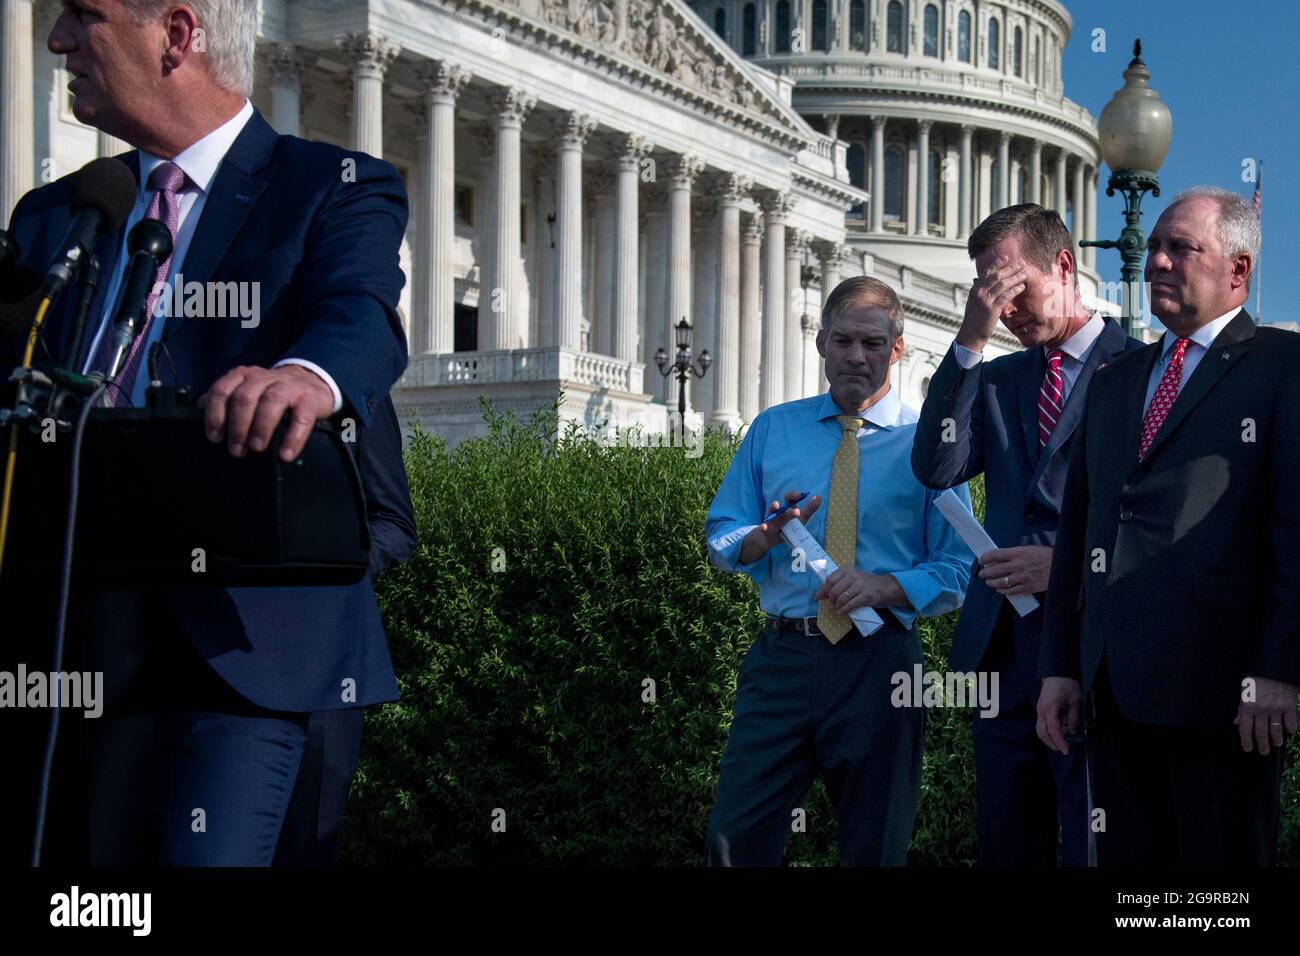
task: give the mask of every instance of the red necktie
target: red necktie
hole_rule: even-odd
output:
[[[1190,340],[1186,338],[1178,338],[1174,346],[1171,357],[1143,418],[1139,450],[1139,462],[1145,458],[1154,439],[1178,395],[1185,353]]]
[[[1048,366],[1042,383],[1038,405],[1039,417],[1039,441],[1040,451],[1045,447],[1059,419],[1063,402],[1063,382],[1061,370],[1062,351],[1058,349],[1050,352],[1048,356]]]

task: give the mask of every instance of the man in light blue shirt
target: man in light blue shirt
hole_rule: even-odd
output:
[[[711,865],[778,865],[803,795],[820,772],[839,820],[839,860],[843,865],[903,865],[919,798],[924,716],[921,708],[892,706],[893,676],[924,661],[913,625],[918,616],[941,615],[961,606],[973,557],[932,503],[937,495],[914,479],[909,460],[918,413],[902,404],[889,373],[903,352],[901,303],[889,285],[865,276],[841,282],[825,302],[817,346],[825,361],[830,393],[770,407],[753,421],[710,508],[706,529],[710,559],[718,568],[747,574],[757,582],[768,625],[745,657],[738,678],[736,704],[707,837],[706,862]],[[782,528],[795,516],[836,557],[831,541],[841,537],[846,514],[856,553],[823,583],[781,536]],[[866,637],[842,616],[863,607],[874,608],[885,623]],[[836,491],[856,487],[856,500],[837,506],[832,490],[833,470]],[[779,517],[764,521],[783,501],[789,506]],[[969,508],[969,494],[963,484],[955,490]],[[828,538],[827,499],[833,526]]]

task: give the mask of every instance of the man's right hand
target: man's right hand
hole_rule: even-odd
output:
[[[815,495],[805,501],[803,508],[792,507],[773,520],[761,523],[748,534],[742,544],[739,557],[741,564],[749,564],[762,558],[768,551],[782,540],[782,529],[791,520],[798,518],[805,520],[813,515],[820,505],[820,496]],[[784,495],[786,504],[790,504],[799,499],[801,492],[793,491]],[[769,514],[780,509],[782,503],[774,501],[768,510]]]
[[[1077,734],[1079,730],[1082,700],[1081,685],[1076,679],[1063,677],[1049,677],[1044,679],[1037,706],[1037,735],[1051,749],[1068,755],[1069,745],[1065,738],[1066,733]]]
[[[981,352],[996,329],[1000,316],[1008,304],[1024,291],[1028,273],[1025,262],[1012,264],[1006,256],[1000,256],[986,272],[974,280],[968,296],[964,318],[956,338],[957,343],[973,351]]]

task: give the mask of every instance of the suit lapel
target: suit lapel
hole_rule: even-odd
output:
[[[1094,372],[1099,365],[1124,348],[1126,335],[1121,327],[1112,320],[1106,319],[1102,331],[1098,336],[1070,392],[1055,428],[1040,457],[1030,487],[1037,486],[1052,458],[1068,439],[1081,419],[1088,385]]]
[[[277,137],[256,110],[223,160],[207,196],[186,257],[178,271],[186,284],[193,282],[205,283],[210,280],[269,182],[262,171],[269,160]],[[163,332],[163,340],[170,343],[181,330],[194,324],[181,317],[171,316]]]
[[[1184,384],[1154,438],[1144,461],[1149,461],[1161,445],[1223,376],[1252,346],[1256,326],[1243,308],[1217,336],[1190,377]]]
[[[1026,447],[1027,458],[1032,468],[1039,459],[1038,426],[1038,404],[1046,367],[1042,349],[1037,345],[1025,351],[1025,360],[1015,378],[1022,429]]]

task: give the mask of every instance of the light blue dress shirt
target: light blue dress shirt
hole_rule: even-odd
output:
[[[796,571],[791,547],[784,540],[755,562],[742,566],[738,558],[743,540],[790,490],[820,495],[823,503],[806,523],[810,535],[823,544],[832,462],[843,431],[835,416],[845,414],[828,393],[777,405],[761,413],[750,426],[709,509],[706,531],[710,561],[719,568],[748,574],[760,587],[760,604],[767,614],[795,617],[815,617],[820,582],[812,568]],[[858,431],[859,483],[856,566],[860,571],[894,576],[915,610],[890,608],[901,624],[910,630],[917,616],[939,616],[962,605],[974,557],[932,502],[939,493],[926,488],[914,477],[909,461],[918,413],[902,404],[893,387],[883,398],[860,415],[868,423]],[[965,484],[954,489],[969,510],[970,496]]]
[[[1195,330],[1189,337],[1190,341],[1184,352],[1178,394],[1180,393],[1215,339],[1240,311],[1242,307],[1238,307]],[[1180,336],[1166,329],[1161,340],[1161,353],[1150,373],[1143,408],[1143,416],[1152,400],[1172,356],[1172,350]]]

